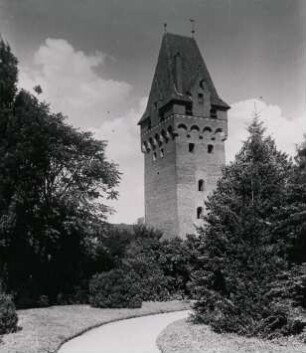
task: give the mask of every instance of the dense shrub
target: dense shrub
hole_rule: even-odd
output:
[[[134,227],[134,234],[133,239],[127,247],[123,261],[123,266],[129,269],[130,272],[136,274],[134,278],[139,289],[139,294],[142,300],[147,301],[151,300],[156,301],[162,301],[169,300],[170,298],[168,287],[168,280],[165,275],[160,266],[159,259],[162,255],[162,244],[160,240],[162,235],[162,233],[142,225]]]
[[[295,313],[291,313],[289,307],[285,302],[276,304],[268,301],[254,304],[251,299],[243,298],[231,300],[214,291],[206,290],[205,294],[203,293],[202,299],[196,302],[194,306],[196,313],[193,320],[198,323],[208,324],[218,333],[230,332],[248,336],[259,336],[263,338],[272,338],[300,334],[306,326],[306,323],[300,320]]]
[[[152,300],[155,301],[164,301],[174,299],[182,299],[188,297],[190,293],[187,285],[190,280],[190,275],[193,271],[196,253],[195,248],[196,237],[188,237],[187,241],[177,238],[166,240],[162,240],[162,233],[149,227],[142,225],[134,227],[134,233],[129,244],[126,249],[123,261],[124,265],[137,275],[138,286],[140,291],[141,298],[146,301]]]
[[[37,305],[39,307],[48,307],[50,305],[48,296],[46,295],[42,295],[38,298]]]
[[[305,321],[301,320],[285,301],[277,304],[275,303],[270,304],[262,313],[262,318],[258,323],[255,329],[254,334],[265,338],[273,338],[283,336],[287,336],[296,335],[302,333],[306,325]]]
[[[89,285],[90,299],[90,304],[95,307],[106,308],[140,308],[143,303],[139,294],[139,289],[136,284],[135,277],[136,275],[132,273],[127,273],[126,270],[120,269],[115,269],[108,272],[98,274],[93,277]]]
[[[0,293],[0,334],[4,334],[14,332],[17,330],[17,326],[18,318],[16,311],[15,306],[10,296],[3,293]]]

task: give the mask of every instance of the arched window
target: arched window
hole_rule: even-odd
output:
[[[154,152],[152,157],[153,161],[156,161],[157,157],[157,153],[155,152]]]
[[[205,184],[203,179],[200,179],[198,182],[198,191],[204,191],[205,187]]]
[[[198,207],[197,210],[197,219],[201,219],[203,215],[203,208],[202,207]]]

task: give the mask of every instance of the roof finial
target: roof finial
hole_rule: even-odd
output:
[[[163,24],[164,28],[164,33],[167,33],[167,23],[165,23]]]
[[[195,34],[195,21],[196,23],[195,19],[191,18],[188,20],[192,23],[191,24],[192,29],[191,32],[193,38]]]

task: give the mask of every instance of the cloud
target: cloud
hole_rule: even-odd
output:
[[[20,78],[20,85],[25,88],[31,91],[35,85],[40,85],[43,91],[42,98],[51,104],[53,110],[62,112],[69,117],[69,121],[78,127],[99,126],[103,120],[111,114],[114,115],[118,114],[126,108],[127,101],[131,93],[132,89],[131,85],[122,81],[108,80],[104,79],[96,71],[105,69],[105,59],[106,55],[100,52],[88,55],[81,51],[75,50],[71,44],[63,39],[49,39],[35,52],[32,67],[21,67]]]
[[[99,128],[92,130],[96,137],[108,141],[107,154],[111,159],[119,164],[119,168],[123,175],[119,188],[120,198],[110,204],[116,209],[116,213],[109,218],[114,223],[135,223],[139,217],[144,217],[144,174],[143,155],[140,148],[139,128],[137,124],[145,108],[147,99],[143,98],[139,102],[138,106],[134,109],[132,109],[126,114],[109,121],[104,122]]]
[[[231,162],[234,158],[236,153],[238,153],[242,145],[242,141],[246,140],[247,136],[248,136],[247,127],[253,119],[255,110],[259,113],[261,120],[266,128],[266,133],[272,136],[275,140],[277,147],[290,155],[294,155],[296,150],[296,145],[302,141],[303,135],[305,132],[305,118],[301,116],[290,119],[284,116],[281,109],[278,105],[273,105],[261,100],[252,98],[244,101],[233,103],[229,112],[228,123],[228,139],[226,143],[226,160]]]

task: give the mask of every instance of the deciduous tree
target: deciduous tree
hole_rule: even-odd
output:
[[[117,197],[116,189],[120,176],[116,165],[108,161],[105,152],[106,142],[95,139],[91,133],[80,131],[67,124],[62,114],[53,114],[46,103],[39,102],[36,97],[23,90],[17,91],[17,62],[8,45],[0,40],[0,199],[0,247],[1,273],[6,271],[8,289],[17,293],[17,299],[28,291],[30,299],[43,294],[55,296],[58,291],[69,289],[81,272],[80,259],[87,237],[94,233],[95,226],[103,220],[110,210],[105,204],[105,199]]]

